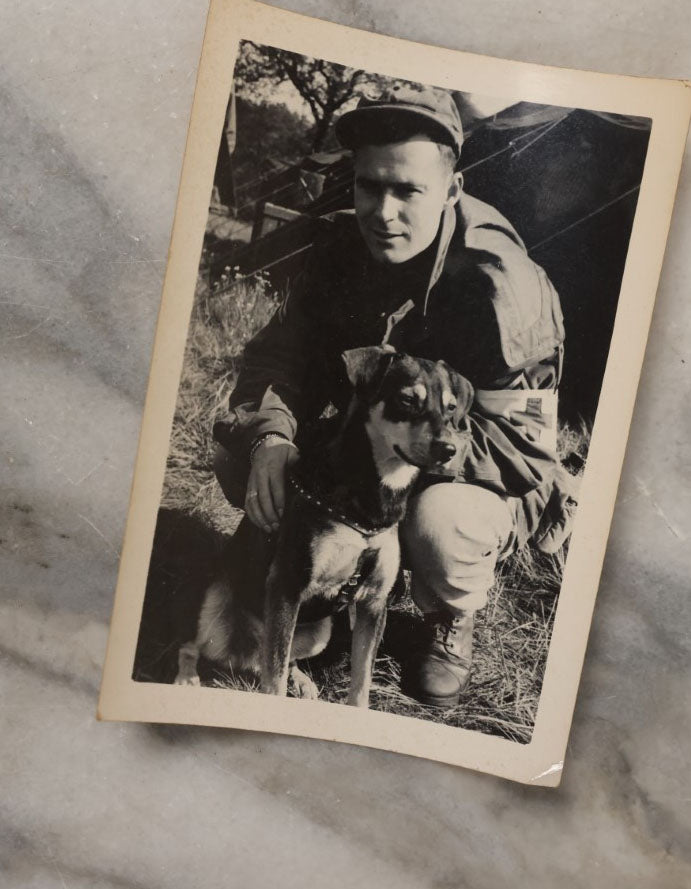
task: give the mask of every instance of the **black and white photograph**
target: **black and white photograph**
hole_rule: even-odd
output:
[[[290,701],[292,729],[310,734],[314,703],[329,704],[344,725],[358,710],[406,718],[395,726],[425,724],[526,746],[533,740],[549,657],[567,656],[553,636],[592,440],[602,422],[601,398],[651,134],[651,117],[619,108],[538,101],[493,77],[485,88],[418,80],[242,36],[236,43],[232,81],[222,100],[222,126],[215,128],[214,170],[194,289],[184,321],[184,347],[160,495],[148,518],[144,576],[129,676],[136,687],[168,687],[184,701],[198,689],[221,724],[232,724],[239,693],[261,709],[273,697]],[[620,466],[614,460],[607,471],[615,488]]]
[[[153,551],[134,675],[140,681],[212,684],[351,703],[529,742],[531,737],[573,519],[606,360],[650,130],[649,119],[504,100],[401,81],[246,41],[242,42],[220,149]]]

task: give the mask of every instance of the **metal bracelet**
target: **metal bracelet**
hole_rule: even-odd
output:
[[[258,437],[253,443],[250,449],[249,456],[249,461],[251,466],[255,454],[258,449],[263,443],[272,438],[281,439],[291,446],[295,447],[294,443],[288,440],[285,436],[280,433],[274,432],[270,432]]]

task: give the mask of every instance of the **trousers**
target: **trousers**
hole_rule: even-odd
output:
[[[477,485],[458,483],[441,483],[430,486],[410,501],[406,517],[401,526],[400,533],[404,562],[411,571],[411,593],[416,604],[424,613],[442,611],[453,613],[472,612],[486,605],[488,592],[493,584],[497,563],[512,553],[516,546],[516,511],[519,501],[515,498],[504,497]]]

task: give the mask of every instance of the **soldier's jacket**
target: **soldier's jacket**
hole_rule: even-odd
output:
[[[230,453],[238,468],[238,506],[243,502],[249,450],[257,437],[273,431],[300,443],[329,402],[342,409],[350,395],[340,356],[348,348],[386,343],[413,356],[446,361],[472,382],[477,396],[464,428],[458,430],[460,451],[444,475],[458,481],[481,484],[501,494],[523,498],[528,527],[521,536],[525,539],[540,519],[542,505],[549,499],[556,466],[556,391],[560,373],[564,327],[558,296],[543,269],[531,260],[514,228],[496,209],[464,193],[456,207],[446,207],[436,240],[421,256],[398,266],[375,263],[361,238],[353,212],[337,213],[316,241],[300,279],[293,284],[290,295],[266,327],[248,343],[237,385],[231,396],[228,414],[214,425],[214,436]]]

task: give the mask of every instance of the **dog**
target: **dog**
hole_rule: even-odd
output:
[[[200,656],[260,675],[263,693],[285,696],[290,683],[298,697],[316,698],[319,694],[312,680],[301,671],[295,662],[322,652],[330,638],[334,609],[348,606],[352,627],[350,705],[367,708],[375,655],[383,633],[388,599],[401,567],[398,528],[417,477],[424,472],[442,473],[468,438],[458,434],[475,395],[469,382],[444,362],[415,358],[382,346],[352,349],[343,354],[345,372],[353,394],[343,416],[335,418],[335,430],[305,451],[291,470],[285,508],[276,540],[272,543],[245,519],[236,533],[233,576],[213,583],[205,595],[195,640],[180,647],[176,684],[198,684],[197,663]],[[253,552],[256,558],[249,563],[246,553]],[[264,596],[258,594],[265,575]],[[271,561],[267,577],[264,566]]]

